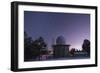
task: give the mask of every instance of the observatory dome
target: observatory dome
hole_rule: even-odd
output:
[[[65,38],[62,36],[58,36],[56,40],[56,44],[61,45],[65,45],[66,43]]]

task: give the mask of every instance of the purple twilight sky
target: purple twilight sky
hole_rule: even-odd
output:
[[[70,44],[71,45],[70,48],[72,48],[81,49],[82,45],[84,39],[86,39],[90,40],[90,15],[88,14],[82,14],[76,13],[78,14],[72,13],[61,13],[41,12],[25,11],[24,12],[24,31],[26,31],[28,35],[28,36],[32,37],[33,41],[34,40],[40,37],[41,35],[44,39],[44,40],[47,44],[49,49],[52,49],[51,45],[54,44],[57,37],[62,35],[66,40],[66,44]]]

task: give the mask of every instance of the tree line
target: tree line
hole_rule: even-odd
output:
[[[47,45],[44,40],[43,37],[40,37],[33,41],[31,37],[28,36],[26,32],[24,32],[24,61],[27,61],[33,59],[35,60],[36,58],[43,54],[48,54],[47,47]],[[90,41],[87,39],[86,38],[83,42],[82,47],[82,51],[84,51],[88,53],[89,56],[90,54]],[[75,49],[73,49],[69,52],[73,54],[75,51]]]

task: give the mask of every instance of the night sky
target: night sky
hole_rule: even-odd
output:
[[[41,35],[44,39],[44,41],[48,44],[48,48],[51,49],[52,49],[51,45],[56,43],[55,42],[55,41],[58,36],[63,36],[66,40],[66,44],[70,44],[71,45],[70,48],[72,48],[81,49],[82,45],[84,39],[86,39],[90,40],[90,15],[88,14],[82,14],[76,13],[78,14],[72,13],[57,13],[51,12],[53,13],[49,12],[38,12],[28,11],[24,11],[24,31],[26,31],[28,35],[28,36],[32,37],[33,41],[34,40],[40,37]]]

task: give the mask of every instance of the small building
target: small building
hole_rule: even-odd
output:
[[[57,43],[53,45],[53,54],[54,58],[60,58],[69,56],[69,49],[70,45],[66,44],[65,40],[63,36],[59,36],[58,38],[57,36],[56,42]]]
[[[53,49],[54,49],[53,53],[54,57],[58,58],[63,57],[65,57],[69,55],[69,46],[71,45],[53,45]]]

